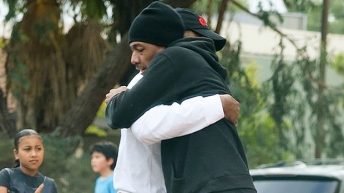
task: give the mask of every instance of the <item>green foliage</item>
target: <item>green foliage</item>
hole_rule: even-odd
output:
[[[0,150],[1,154],[0,159],[0,169],[7,167],[13,167],[14,163],[13,148],[14,150],[13,140],[6,137],[6,135],[1,134],[0,137]]]
[[[322,1],[308,0],[285,0],[286,4],[288,8],[289,12],[298,12],[305,13],[307,16],[307,29],[313,31],[320,31],[321,29],[321,23],[322,5]],[[332,33],[337,33],[344,34],[344,26],[343,28],[344,16],[343,12],[344,6],[344,2],[341,0],[330,0],[329,6],[329,14],[330,18],[329,19],[330,23],[329,24],[329,32]]]
[[[8,12],[5,18],[5,20],[6,22],[12,20],[10,19],[14,19],[17,15],[18,13],[22,11],[23,7],[23,3],[19,0],[3,0],[8,6]]]
[[[238,126],[238,131],[246,150],[250,168],[269,162],[275,162],[292,157],[291,154],[280,146],[279,131],[274,120],[267,111],[268,100],[267,99],[269,91],[267,87],[263,87],[256,79],[256,71],[257,65],[253,63],[243,65],[240,60],[241,42],[238,41],[231,44],[231,46],[224,48],[221,63],[228,68],[230,89],[234,97],[240,101],[240,109],[241,113]]]
[[[48,45],[51,44],[51,33],[54,31],[56,31],[58,26],[55,25],[55,21],[53,21],[49,18],[42,18],[42,19],[36,22],[35,22],[34,26],[35,25],[33,29],[34,29],[34,33],[35,37],[38,37],[39,44],[40,43],[44,45]]]
[[[96,0],[98,1],[90,0],[83,0],[82,7],[82,12],[90,18],[92,19],[99,20],[103,18],[106,14],[106,9],[105,0]]]
[[[82,149],[83,139],[79,137],[57,138],[51,135],[43,135],[45,150],[45,160],[43,165],[41,169],[41,172],[46,175],[53,178],[56,182],[58,187],[58,191],[62,193],[77,193],[82,192],[89,193],[93,192],[93,183],[95,179],[95,175],[92,171],[90,167],[89,155],[82,152],[86,151]]]
[[[307,12],[307,10],[311,9],[317,6],[319,6],[319,2],[317,2],[313,0],[284,0],[285,4],[290,12]]]
[[[13,69],[9,69],[8,76],[10,80],[11,78],[11,85],[13,89],[13,94],[18,98],[22,98],[22,96],[23,92],[27,92],[29,88],[30,83],[27,79],[27,66],[23,63],[22,63],[16,55],[9,59],[14,61],[12,62],[15,64],[15,68]]]
[[[344,93],[343,86],[335,87],[326,86],[324,93],[324,106],[319,106],[319,60],[311,59],[307,54],[306,47],[298,50],[296,58],[292,61],[286,61],[283,56],[284,48],[283,36],[271,64],[272,74],[269,80],[260,85],[255,79],[255,67],[254,63],[242,65],[240,58],[241,45],[240,41],[235,42],[228,48],[224,48],[222,63],[229,69],[230,85],[233,96],[240,100],[241,108],[241,114],[239,122],[238,131],[244,142],[247,151],[249,162],[251,167],[264,163],[271,162],[275,162],[279,160],[310,159],[314,156],[314,152],[310,152],[309,149],[314,148],[314,144],[321,150],[324,156],[339,157],[343,155],[341,149],[344,145],[344,136],[341,128],[343,124],[342,118],[343,114]],[[317,111],[322,108],[324,119],[324,128],[320,129],[318,126]],[[338,72],[342,71],[343,56],[339,55],[333,60]],[[319,133],[323,133],[324,144],[318,144],[317,138]]]
[[[284,58],[283,54],[284,50],[284,45],[282,37],[279,44],[280,52],[274,56],[272,61],[271,66],[273,73],[271,77],[265,84],[268,90],[272,91],[270,95],[271,96],[267,96],[268,101],[268,109],[271,116],[275,122],[278,133],[279,141],[279,147],[287,151],[289,150],[288,145],[287,133],[290,129],[290,124],[287,124],[288,120],[287,117],[291,109],[292,101],[289,101],[291,94],[296,92],[294,89],[295,75],[295,71],[294,66],[287,63]]]
[[[90,135],[94,135],[100,137],[106,137],[108,135],[108,131],[107,131],[103,128],[101,128],[95,125],[91,125],[86,129],[85,134]],[[105,120],[105,114],[106,104],[104,101],[99,108],[97,113],[96,118],[100,120]]]
[[[321,29],[321,11],[321,7],[319,6],[315,7],[314,7],[308,10],[307,14],[308,18],[307,23],[307,29],[311,31],[320,31]]]
[[[246,151],[249,162],[251,168],[264,163],[275,162],[284,158],[279,156],[281,151],[280,147],[278,145],[277,131],[274,122],[271,118],[268,113],[261,112],[259,113],[255,113],[250,116],[240,118],[238,129],[239,133],[242,138]]]
[[[86,130],[85,133],[86,134],[91,135],[95,135],[99,137],[103,137],[107,136],[107,132],[105,130],[94,125],[89,126]]]
[[[105,114],[106,104],[104,101],[99,108],[98,112],[97,113],[97,117],[99,118],[103,118],[104,119],[105,118]]]
[[[209,8],[209,3],[208,5],[209,0],[198,0],[192,5],[192,9],[196,11],[198,13],[202,14],[207,13],[207,11]],[[218,13],[219,5],[220,5],[220,1],[218,0],[212,0],[212,2],[210,5],[210,9],[211,13],[215,15],[216,14]],[[233,6],[227,6],[227,9],[232,12],[240,10],[237,7]],[[236,0],[243,5],[247,5],[246,2],[246,0]],[[229,0],[228,5],[232,4],[231,3]]]
[[[259,2],[258,7],[259,10],[257,14],[261,20],[264,24],[264,25],[269,26],[273,28],[275,28],[277,25],[277,23],[283,23],[283,17],[276,11],[265,11],[262,6],[261,2]],[[276,21],[273,20],[275,19]]]
[[[3,49],[5,47],[6,43],[4,38],[0,37],[0,49]]]
[[[344,6],[344,1],[340,0],[331,0],[330,3],[330,7],[329,12],[331,17],[332,17],[329,24],[329,31],[332,33],[337,33],[344,34],[344,28],[343,24],[344,20],[344,12],[343,14]]]
[[[324,97],[319,102],[319,85],[320,81],[319,68],[319,61],[308,57],[306,53],[306,49],[300,49],[297,56],[287,68],[280,69],[285,72],[279,75],[280,78],[284,76],[289,77],[279,83],[276,88],[283,89],[284,85],[288,85],[288,79],[296,82],[294,84],[287,87],[288,92],[274,90],[275,100],[273,106],[276,105],[280,108],[284,106],[287,107],[282,114],[285,119],[279,119],[292,123],[286,127],[290,129],[283,129],[286,135],[289,144],[286,148],[293,152],[297,159],[309,159],[309,156],[314,157],[314,154],[306,154],[305,151],[311,147],[311,143],[315,144],[317,150],[320,150],[323,156],[339,157],[343,155],[340,150],[343,146],[343,142],[344,136],[340,128],[343,123],[340,116],[343,116],[342,106],[343,100],[343,88],[339,87],[331,87],[324,82],[325,88],[322,94]],[[322,113],[319,115],[323,117],[323,127],[319,127],[319,122],[318,113],[320,109]],[[285,102],[277,102],[280,98],[285,98]],[[283,63],[277,65],[283,67]],[[274,70],[275,74],[278,71]]]
[[[341,54],[337,54],[334,58],[332,63],[332,67],[340,74],[344,76],[344,53],[339,53]]]
[[[330,22],[329,31],[331,33],[333,33],[344,34],[344,28],[343,24],[344,22],[344,18],[340,18],[342,19],[337,19],[332,22]]]
[[[67,171],[63,177],[59,177],[59,181],[58,181],[60,193],[79,193],[81,192],[86,193],[93,193],[94,191],[94,186],[97,175],[97,174],[92,171],[90,163],[90,158],[89,154],[85,153],[80,158],[72,157],[66,162],[66,167]]]
[[[208,6],[208,0],[199,0],[197,1],[192,5],[192,9],[196,11],[196,12],[200,14],[202,13],[206,13],[209,7]],[[217,5],[213,3],[210,8],[212,13],[217,12],[217,7],[213,5]]]

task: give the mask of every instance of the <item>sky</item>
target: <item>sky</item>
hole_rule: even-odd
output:
[[[274,10],[280,13],[286,13],[287,11],[287,9],[283,1],[284,0],[248,0],[249,8],[250,11],[254,13],[258,12],[259,9],[258,8],[259,3],[261,3],[263,10],[267,11],[272,10]]]
[[[4,5],[3,1],[0,0],[0,37],[4,37],[8,38],[10,34],[9,31],[9,26],[4,24],[4,20],[6,15],[8,11],[7,6]]]

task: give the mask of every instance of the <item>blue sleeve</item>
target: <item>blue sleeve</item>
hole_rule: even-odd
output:
[[[115,186],[113,182],[113,178],[112,177],[111,183],[109,187],[110,190],[108,191],[111,193],[116,193],[117,191]]]
[[[117,192],[112,185],[110,188],[109,186],[109,193],[116,193]]]

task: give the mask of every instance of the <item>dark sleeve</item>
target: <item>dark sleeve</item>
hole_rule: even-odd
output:
[[[55,193],[58,193],[56,183],[54,181],[53,186],[53,191],[51,192]]]
[[[175,97],[176,93],[173,92],[177,86],[174,81],[182,69],[171,61],[167,55],[159,54],[154,58],[142,79],[134,86],[130,89],[115,96],[111,100],[108,104],[106,110],[106,118],[107,122],[111,128],[128,128],[145,112],[152,107],[161,104],[166,104]]]
[[[57,193],[57,187],[55,182],[52,178],[48,178],[48,176],[44,184],[44,191],[42,192],[47,193]]]
[[[10,186],[10,177],[8,171],[9,169],[7,168],[5,168],[1,170],[0,173],[0,186],[6,187],[8,190]]]

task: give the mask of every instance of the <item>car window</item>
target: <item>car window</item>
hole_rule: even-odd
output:
[[[306,180],[290,179],[286,179],[272,180],[266,179],[264,180],[256,180],[255,179],[254,184],[257,190],[257,193],[336,193],[338,186],[338,181],[332,180]]]

